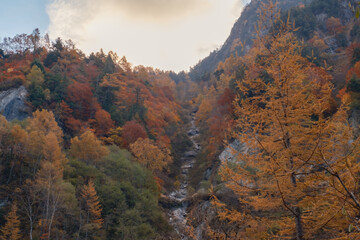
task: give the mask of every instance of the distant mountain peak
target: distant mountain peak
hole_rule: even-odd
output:
[[[202,60],[190,70],[190,77],[194,80],[202,78],[206,74],[211,73],[215,71],[219,62],[223,61],[227,58],[233,53],[237,52],[239,56],[242,55],[248,51],[251,48],[253,40],[255,36],[255,26],[258,20],[258,16],[260,7],[262,3],[268,2],[268,0],[253,0],[245,6],[240,16],[234,25],[229,36],[221,48],[217,50],[210,53],[210,55]],[[278,0],[278,5],[282,10],[286,10],[298,5],[302,3],[307,0]],[[240,42],[244,45],[239,44]]]

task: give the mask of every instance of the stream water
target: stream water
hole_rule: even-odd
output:
[[[191,124],[188,134],[193,144],[192,148],[188,151],[184,153],[181,159],[182,164],[181,167],[181,174],[179,179],[180,183],[179,189],[169,194],[169,198],[175,201],[180,202],[179,207],[175,207],[170,210],[169,216],[170,222],[174,227],[180,238],[184,240],[189,239],[188,234],[186,222],[187,222],[187,210],[188,204],[186,200],[188,193],[188,181],[190,169],[194,166],[196,156],[200,150],[200,145],[196,142],[196,138],[199,134],[199,131],[195,124],[195,113],[191,113]]]

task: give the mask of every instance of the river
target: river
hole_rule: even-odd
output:
[[[174,207],[170,210],[169,214],[170,224],[174,227],[176,231],[179,235],[182,240],[186,240],[189,239],[189,230],[187,224],[187,212],[188,204],[186,200],[188,196],[188,191],[189,183],[188,185],[189,178],[189,174],[191,167],[192,169],[196,160],[196,156],[201,149],[200,145],[196,142],[196,138],[199,134],[199,131],[195,124],[195,113],[191,113],[191,123],[190,128],[188,131],[188,135],[191,140],[193,144],[192,148],[189,151],[185,152],[181,158],[181,173],[179,178],[180,184],[179,189],[169,194],[169,198],[175,201],[180,203],[178,207]]]

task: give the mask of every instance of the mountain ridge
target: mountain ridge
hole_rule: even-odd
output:
[[[237,54],[240,56],[244,55],[252,46],[252,42],[255,36],[255,26],[258,20],[258,14],[261,4],[266,3],[268,0],[253,0],[244,7],[240,16],[233,26],[228,38],[220,48],[211,52],[208,56],[201,60],[194,66],[190,70],[189,75],[192,80],[196,81],[208,79],[209,75],[215,71],[219,63],[225,61],[232,54]],[[328,12],[330,11],[320,4],[326,4],[326,0],[318,1],[313,5],[314,1],[300,0],[279,0],[277,3],[282,12],[286,12],[292,8],[304,4],[311,5],[314,9],[323,7],[325,9],[320,9],[317,14],[320,18],[325,11],[328,16],[332,15],[341,14],[341,18],[344,23],[350,20],[353,14],[348,8],[348,3],[354,4],[357,0],[344,1],[330,0],[331,4],[338,3],[340,4],[338,13]],[[307,19],[303,20],[307,22]]]

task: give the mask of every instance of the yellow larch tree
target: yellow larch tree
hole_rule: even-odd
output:
[[[147,138],[145,139],[139,138],[136,142],[130,145],[130,149],[135,157],[136,161],[151,171],[162,170],[170,163],[172,162],[172,157],[171,157],[169,149],[165,148],[161,148],[156,145],[154,141]]]
[[[27,128],[28,132],[34,132],[39,134],[46,135],[51,132],[55,134],[59,143],[62,143],[63,132],[61,128],[58,125],[55,119],[54,114],[50,111],[45,110],[41,110],[41,111],[38,110],[33,113],[33,118],[29,119],[29,124]]]
[[[84,205],[85,213],[86,211],[85,218],[85,223],[83,227],[83,231],[85,231],[85,239],[88,239],[88,237],[91,239],[101,239],[101,230],[104,222],[101,215],[102,210],[93,181],[91,179],[88,184],[89,185],[84,185],[81,191],[81,196],[85,203]]]
[[[6,221],[5,225],[1,228],[1,232],[0,239],[3,240],[17,240],[22,239],[20,228],[20,221],[17,215],[17,204],[14,202],[11,207],[11,209],[5,219]]]
[[[285,239],[316,239],[320,237],[335,238],[349,236],[359,238],[356,217],[360,212],[358,199],[359,167],[359,140],[354,138],[346,118],[346,104],[342,105],[334,115],[328,113],[332,90],[331,77],[326,71],[315,66],[301,56],[301,46],[293,34],[294,28],[290,22],[281,22],[278,12],[274,10],[275,6],[270,4],[261,16],[258,32],[259,37],[255,40],[254,47],[243,59],[246,66],[245,77],[237,82],[239,94],[234,104],[237,121],[237,129],[234,136],[249,149],[239,154],[237,162],[224,163],[220,174],[227,183],[227,187],[233,190],[242,206],[240,211],[229,209],[215,198],[214,205],[220,210],[219,217],[224,220],[240,223],[240,230],[227,234],[233,238],[270,239],[278,238]],[[263,33],[268,29],[268,35]]]
[[[51,235],[55,220],[58,216],[59,208],[63,201],[62,192],[64,191],[63,186],[63,171],[66,160],[65,156],[62,152],[57,138],[55,133],[50,132],[44,139],[43,153],[42,154],[44,158],[36,175],[34,186],[35,191],[37,194],[40,206],[43,209],[39,223],[40,227],[41,237],[44,239],[51,239]]]
[[[88,164],[92,164],[96,165],[101,159],[103,157],[108,154],[108,149],[104,146],[102,145],[101,141],[97,139],[93,132],[89,131],[84,132],[80,137],[75,137],[71,139],[71,143],[70,154],[74,157],[78,158],[79,160],[84,162]]]
[[[28,139],[26,148],[29,153],[31,163],[29,164],[34,176],[41,164],[41,161],[44,160],[44,147],[48,146],[48,144],[43,144],[47,142],[47,138],[50,134],[52,135],[51,139],[55,140],[54,137],[56,138],[56,145],[61,145],[62,141],[63,134],[62,130],[58,125],[52,112],[45,110],[40,111],[38,110],[33,113],[33,118],[29,119],[29,123],[26,129],[28,133]],[[52,152],[49,148],[47,152]]]

